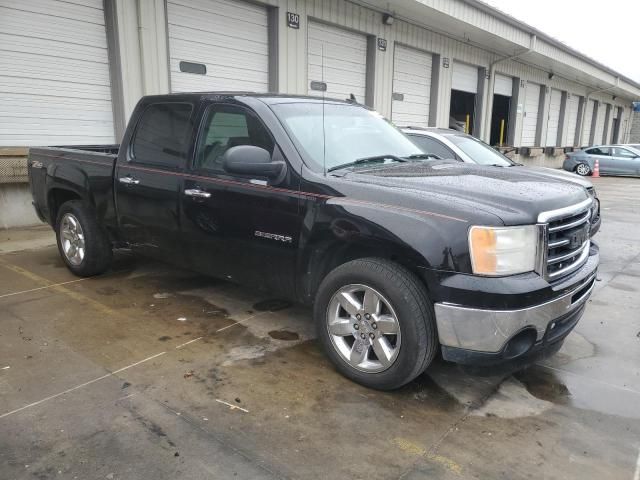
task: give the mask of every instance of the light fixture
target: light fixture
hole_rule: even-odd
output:
[[[554,78],[555,74],[551,72],[548,75],[548,77],[550,80]]]
[[[394,21],[394,17],[392,15],[388,14],[383,14],[382,19],[383,24],[388,26],[392,25]]]

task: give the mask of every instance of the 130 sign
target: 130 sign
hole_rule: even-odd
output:
[[[292,12],[287,12],[287,23],[288,27],[296,29],[300,28],[300,15]]]

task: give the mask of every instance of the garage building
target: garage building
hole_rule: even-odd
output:
[[[639,84],[529,26],[476,0],[415,0],[400,2],[333,0],[329,1],[237,0],[0,0],[0,93],[2,100],[0,139],[0,173],[3,183],[24,182],[26,146],[118,143],[134,106],[142,95],[185,91],[238,90],[353,98],[372,107],[400,126],[449,127],[454,123],[483,140],[499,146],[522,162],[559,167],[565,150],[607,141],[624,142],[630,137],[632,102],[640,99]]]

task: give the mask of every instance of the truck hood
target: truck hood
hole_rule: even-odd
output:
[[[574,183],[585,188],[592,188],[593,186],[590,181],[573,173],[568,172],[564,170],[554,169],[545,167],[531,166],[517,166],[508,168],[525,169],[550,178],[554,178]]]
[[[471,212],[477,209],[497,217],[506,225],[536,224],[539,213],[576,204],[589,198],[585,188],[577,183],[568,182],[564,177],[538,173],[532,169],[513,167],[506,168],[477,165],[447,160],[413,162],[385,165],[380,167],[352,170],[344,174],[343,178],[348,181],[373,185],[402,191],[402,195],[395,197],[400,199],[407,195],[422,199],[429,205],[437,204],[441,207],[459,209]]]

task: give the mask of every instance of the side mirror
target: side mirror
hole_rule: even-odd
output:
[[[223,164],[224,170],[230,173],[244,175],[253,175],[273,179],[281,176],[285,168],[285,163],[280,161],[272,162],[271,157],[268,151],[260,147],[249,145],[241,145],[230,148],[223,154]]]

